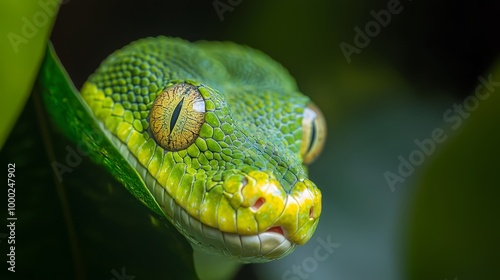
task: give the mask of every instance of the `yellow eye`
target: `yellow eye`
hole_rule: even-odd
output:
[[[202,125],[204,121],[205,111],[205,102],[197,87],[184,83],[180,83],[166,89],[156,98],[150,112],[150,128],[152,136],[160,146],[169,151],[178,151],[186,148],[194,142],[198,136]]]
[[[324,117],[320,110],[317,106],[311,103],[304,110],[302,123],[303,135],[301,149],[300,151],[303,157],[303,163],[308,164],[312,163],[322,151],[326,138],[327,131],[326,124]]]

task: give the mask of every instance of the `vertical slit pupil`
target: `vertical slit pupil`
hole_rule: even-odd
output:
[[[184,96],[179,103],[176,106],[173,113],[172,117],[170,121],[170,133],[171,133],[177,121],[180,114],[181,109],[183,104],[184,98]]]
[[[307,151],[308,152],[310,152],[314,144],[316,136],[317,130],[316,126],[316,122],[314,119],[312,122],[312,131],[310,140],[309,145]]]

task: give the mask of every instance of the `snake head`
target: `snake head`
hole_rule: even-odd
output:
[[[305,244],[313,235],[321,213],[321,191],[308,179],[306,167],[320,152],[326,136],[325,124],[320,111],[308,98],[297,91],[297,87],[284,68],[263,54],[249,48],[227,43],[190,43],[185,41],[160,37],[141,40],[126,47],[109,57],[83,87],[82,96],[98,119],[105,133],[131,165],[135,167],[144,184],[167,218],[193,245],[213,253],[228,256],[243,262],[264,262],[280,258],[292,252],[296,246]]]

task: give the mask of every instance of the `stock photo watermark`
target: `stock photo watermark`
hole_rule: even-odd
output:
[[[344,41],[339,44],[339,46],[347,62],[351,63],[352,60],[351,57],[353,54],[360,54],[362,50],[368,46],[373,38],[377,37],[380,34],[381,30],[389,25],[391,21],[393,16],[401,13],[404,9],[399,0],[389,0],[387,4],[385,9],[382,9],[377,12],[371,9],[370,14],[374,19],[365,24],[363,29],[357,26],[353,28],[354,32],[355,32],[352,45]],[[411,2],[413,0],[407,0]]]
[[[243,2],[243,0],[213,0],[212,4],[221,22],[225,21],[224,20],[224,13],[234,11],[235,8]]]
[[[64,148],[67,152],[64,163],[58,162],[52,162],[51,166],[59,181],[59,182],[63,182],[63,175],[66,173],[71,173],[77,167],[82,163],[83,157],[87,156],[90,151],[85,141],[81,140],[77,145],[76,149],[69,145]],[[94,139],[94,142],[98,144],[102,142],[103,138],[102,134],[98,130],[93,130],[87,137]]]
[[[115,269],[113,269],[110,271],[113,275],[114,277],[109,280],[131,280],[135,279],[135,276],[133,275],[128,275],[126,272],[126,268],[124,267],[121,268],[121,273],[120,273]]]
[[[303,259],[303,261],[299,264],[295,264],[289,269],[285,271],[282,275],[281,280],[299,280],[308,279],[312,273],[316,271],[321,263],[327,260],[333,253],[336,248],[340,247],[341,244],[337,243],[333,243],[329,234],[325,240],[319,236],[315,241],[320,245],[317,245],[312,256],[309,256]]]
[[[28,44],[30,39],[34,38],[38,33],[40,29],[50,23],[52,18],[53,18],[57,15],[59,4],[66,4],[70,0],[37,0],[38,8],[36,12],[29,16],[24,16],[20,18],[20,23],[21,29],[19,33],[14,32],[10,32],[6,35],[15,53],[18,54],[21,44]]]
[[[394,172],[388,171],[384,172],[384,177],[391,191],[395,192],[395,186],[399,183],[403,183],[407,178],[413,174],[416,168],[424,163],[424,161],[436,151],[438,144],[442,144],[449,138],[445,128],[438,127],[433,129],[429,137],[422,139],[415,139],[414,141],[416,148],[409,153],[407,157],[400,155],[398,157],[399,164],[397,168]],[[500,81],[493,81],[493,75],[489,74],[487,78],[480,76],[478,78],[479,84],[475,89],[474,93],[465,98],[461,104],[453,104],[452,108],[446,110],[443,114],[443,119],[445,123],[450,124],[451,130],[457,130],[462,124],[464,119],[468,119],[471,115],[471,113],[477,110],[481,102],[487,100],[496,90],[500,85]]]
[[[7,191],[8,195],[7,202],[7,210],[8,216],[6,220],[8,232],[7,236],[8,238],[7,242],[8,246],[7,263],[9,265],[7,269],[11,272],[15,272],[16,262],[16,246],[15,248],[16,240],[16,224],[17,220],[16,213],[16,186],[15,177],[16,167],[15,163],[9,163],[7,166]]]

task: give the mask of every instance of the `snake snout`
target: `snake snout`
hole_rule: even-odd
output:
[[[296,244],[301,245],[305,244],[312,236],[318,223],[322,208],[321,201],[321,192],[310,180],[304,180],[296,183],[289,194],[287,194],[287,199],[284,211],[275,224],[282,226],[287,234],[286,237]]]
[[[237,212],[238,234],[246,235],[244,234],[267,233],[280,234],[293,243],[301,245],[306,243],[311,237],[317,225],[321,211],[321,193],[317,187],[309,180],[298,181],[288,192],[283,188],[278,180],[268,173],[260,171],[252,171],[245,175],[240,181],[239,188],[232,188],[233,192],[231,196],[231,205]]]

